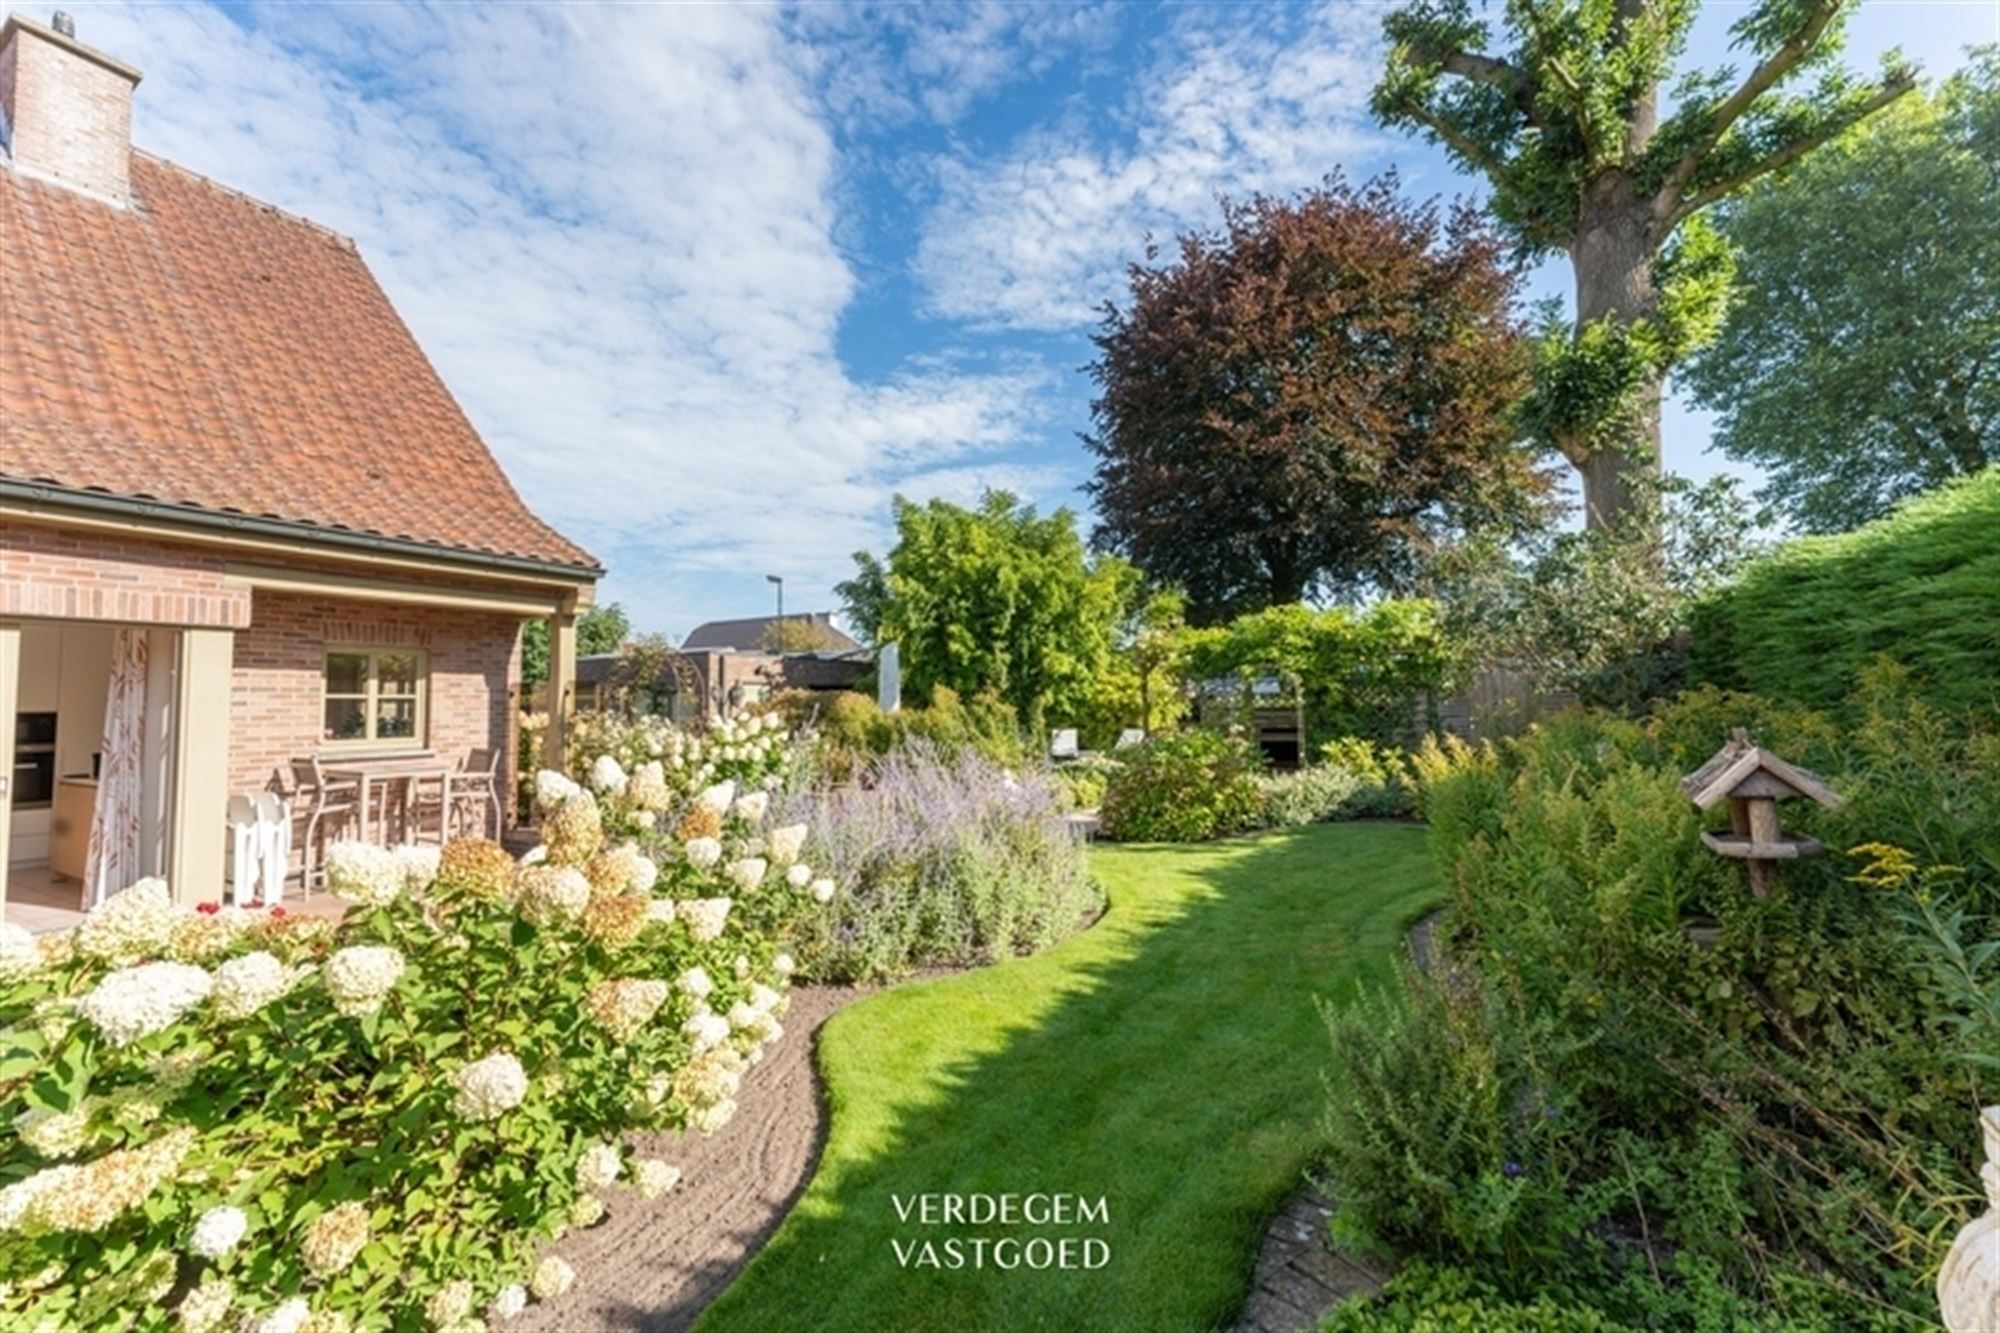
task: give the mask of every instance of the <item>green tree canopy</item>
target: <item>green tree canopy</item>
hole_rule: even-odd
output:
[[[1190,618],[1203,623],[1313,595],[1405,586],[1427,548],[1471,528],[1524,521],[1547,482],[1517,442],[1510,414],[1528,382],[1527,348],[1511,312],[1514,276],[1501,259],[1500,243],[1469,208],[1452,214],[1402,200],[1390,176],[1356,189],[1337,179],[1296,199],[1226,204],[1223,231],[1183,236],[1171,262],[1133,266],[1130,307],[1108,312],[1092,373],[1100,388],[1086,442],[1099,459],[1091,489],[1100,515],[1096,541],[1133,559],[1152,580],[1186,589]]]
[[[1660,86],[1672,75],[1699,7],[1696,0],[1504,0],[1505,39],[1498,42],[1474,0],[1416,0],[1385,18],[1392,57],[1374,96],[1377,113],[1389,124],[1417,127],[1493,186],[1493,212],[1528,257],[1567,252],[1576,274],[1575,322],[1552,319],[1545,330],[1525,421],[1541,440],[1562,452],[1583,477],[1586,514],[1592,527],[1613,527],[1639,502],[1634,483],[1659,467],[1660,392],[1668,370],[1713,333],[1727,284],[1728,256],[1709,228],[1688,222],[1760,177],[1789,165],[1912,88],[1915,76],[1893,56],[1875,81],[1857,79],[1833,61],[1842,25],[1858,0],[1755,0],[1731,28],[1751,67],[1694,72],[1679,80],[1663,116]],[[1805,91],[1787,91],[1811,72],[1818,79]]]
[[[1879,517],[1898,499],[2000,461],[2000,49],[1988,48],[1932,97],[1912,97],[1726,207],[1719,226],[1739,256],[1731,309],[1720,338],[1691,364],[1685,376],[1697,402],[1722,414],[1716,441],[1729,456],[1761,465],[1770,475],[1761,498],[1783,507],[1806,532],[1839,532]]]
[[[608,603],[593,608],[579,617],[576,624],[579,656],[616,652],[630,634],[629,620],[618,603]],[[547,621],[538,619],[525,623],[522,632],[522,679],[525,686],[538,685],[547,679],[549,668],[549,642]]]
[[[1088,555],[1069,509],[1043,515],[1004,491],[988,491],[974,510],[936,499],[920,506],[899,496],[893,501],[897,541],[886,559],[857,552],[858,574],[837,589],[847,605],[850,621],[869,642],[899,644],[906,695],[922,698],[941,684],[969,698],[989,691],[1011,704],[1031,730],[1070,719],[1090,706],[1095,678],[1106,668],[1140,583],[1135,569],[1120,558]]]

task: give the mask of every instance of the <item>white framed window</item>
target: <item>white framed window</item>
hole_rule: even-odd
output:
[[[331,647],[325,654],[323,676],[323,742],[330,746],[422,745],[427,734],[428,659],[422,650],[402,648]]]

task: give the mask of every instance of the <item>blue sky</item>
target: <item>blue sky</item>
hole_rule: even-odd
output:
[[[97,5],[69,2],[81,39],[141,68],[134,132],[138,145],[355,237],[384,285],[529,502],[611,567],[601,597],[623,603],[639,627],[681,635],[702,619],[763,612],[772,601],[766,573],[786,577],[788,609],[826,607],[856,548],[885,546],[891,494],[969,499],[988,484],[1081,509],[1091,328],[1148,240],[1214,221],[1216,195],[1296,191],[1336,168],[1363,179],[1393,165],[1413,194],[1477,193],[1437,152],[1372,124],[1365,103],[1379,60],[1380,4],[1196,4],[299,6]],[[2000,40],[2000,0],[1870,0],[1852,23],[1845,59],[1864,69],[1897,44],[1932,76],[1956,67],[1966,44]],[[1728,467],[1706,451],[1708,423],[1673,404],[1666,421],[1668,466],[1699,477]],[[1727,28],[1748,6],[1708,0],[1688,60],[1705,66],[1729,60]],[[1567,267],[1536,274],[1535,294],[1567,294]]]

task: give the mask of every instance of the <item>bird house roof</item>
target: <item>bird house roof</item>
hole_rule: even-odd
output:
[[[1845,800],[1815,774],[1790,763],[1750,742],[1744,730],[1738,728],[1728,743],[1699,768],[1682,779],[1681,790],[1704,811],[1730,796],[1782,798],[1807,796],[1830,809],[1839,807]]]

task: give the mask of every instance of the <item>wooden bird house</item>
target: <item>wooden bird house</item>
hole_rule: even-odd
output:
[[[1730,832],[1703,831],[1704,844],[1721,856],[1746,861],[1752,888],[1758,897],[1767,897],[1775,886],[1778,862],[1818,853],[1822,846],[1813,839],[1784,832],[1779,825],[1777,803],[1782,800],[1805,796],[1832,810],[1845,801],[1815,774],[1789,763],[1751,743],[1744,728],[1736,728],[1729,743],[1681,782],[1682,791],[1704,812],[1725,799],[1730,803],[1731,825]]]

